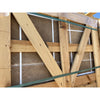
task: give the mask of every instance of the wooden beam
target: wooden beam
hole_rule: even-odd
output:
[[[11,40],[11,52],[36,52],[35,48],[33,47],[30,41],[24,40]]]
[[[80,86],[81,87],[87,87],[85,88],[89,87],[94,88],[92,87],[97,87],[96,82],[92,82],[92,83]]]
[[[72,67],[71,72],[78,71],[80,67],[82,59],[83,59],[84,54],[87,43],[88,42],[91,30],[89,29],[85,29],[83,34],[79,45],[77,54],[75,56],[74,61]],[[71,83],[73,87],[75,83],[75,81],[77,74],[73,74],[72,76],[71,74],[71,81],[73,83]]]
[[[84,15],[77,13],[42,13],[42,14],[54,17],[63,17],[71,21],[73,21],[77,23],[89,25],[89,26],[94,27],[96,28],[97,26],[97,20],[94,19]],[[79,20],[80,19],[82,20]]]
[[[60,49],[61,63],[62,70],[63,74],[68,73],[70,73],[70,61],[69,58],[70,60],[69,53],[69,49],[68,51],[69,47],[69,45],[68,41],[69,43],[68,38],[68,33],[67,28],[68,24],[63,22],[59,22],[58,25],[59,23],[59,35],[60,45]],[[71,76],[68,76],[64,77],[64,82],[66,87],[71,87]],[[64,18],[60,18],[60,19],[64,19],[65,20]]]
[[[87,85],[91,85],[91,83],[95,82],[96,78],[95,77],[95,73],[91,74],[77,77],[76,76],[75,87],[86,87]],[[57,82],[51,81],[53,82],[49,82],[36,85],[30,86],[28,87],[57,87],[59,86],[55,83]],[[87,76],[88,76],[88,77],[87,78]]]
[[[92,30],[92,38],[93,48],[94,62],[95,66],[100,66],[100,47],[99,40],[99,36],[97,31]],[[100,87],[100,68],[96,69],[96,76],[97,86]]]
[[[11,52],[36,52],[35,48],[33,47],[30,41],[24,40],[19,41],[21,40],[11,40]],[[49,42],[47,42],[48,50],[49,48],[50,52],[60,52],[60,44],[56,42],[55,43]],[[76,44],[69,44],[69,49],[68,47],[69,51],[70,52],[77,52],[78,46],[80,45]],[[87,45],[85,51],[86,52],[93,52],[93,48],[92,45]]]
[[[35,88],[40,87],[45,88],[48,87],[46,88],[50,87],[49,88],[55,87],[53,88],[58,87],[56,83],[57,82],[52,81],[54,82],[50,82],[37,85],[30,86],[27,88]],[[75,87],[96,87],[96,82],[95,81],[89,84],[88,83],[83,85],[77,86]]]
[[[47,47],[39,34],[34,25],[27,14],[25,13],[13,13],[14,16],[17,21],[23,30],[30,41],[34,47],[44,63],[51,74],[53,76],[59,75],[63,73],[62,72],[58,65],[54,59],[52,55]],[[57,82],[58,86],[62,87],[63,85],[63,78],[58,78],[54,80]]]
[[[84,15],[91,17],[95,14],[97,13],[95,12],[91,12],[93,13],[90,12],[88,13],[87,13]]]
[[[58,43],[47,42],[48,47],[51,52],[60,52],[60,44]],[[79,44],[69,44],[69,49],[68,47],[69,51],[70,52],[77,52]],[[92,45],[87,45],[85,51],[86,52],[93,52],[93,48]]]
[[[10,31],[10,24],[11,20],[10,22],[10,16],[6,17],[5,16],[1,18],[0,19],[0,87],[4,87],[12,85],[11,84],[11,61],[10,46],[10,38],[11,40]]]

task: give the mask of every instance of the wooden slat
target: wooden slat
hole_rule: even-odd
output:
[[[11,40],[11,52],[36,52],[35,48],[33,47],[30,41],[24,40]]]
[[[47,42],[48,47],[51,52],[60,52],[59,43],[57,43]],[[69,51],[70,52],[77,52],[79,44],[69,44],[69,49],[68,47]],[[86,52],[93,52],[93,48],[92,45],[87,45],[85,51]]]
[[[5,16],[1,18],[0,19],[0,86],[4,87],[12,85],[11,84],[11,61],[10,46],[10,16],[6,17]]]
[[[88,25],[92,27],[95,27],[96,29],[97,25],[97,21],[96,20],[84,15],[77,13],[42,13],[42,14],[51,16],[56,17],[60,17],[58,16],[63,17],[71,21],[75,21],[74,22]],[[79,20],[80,19],[82,20]]]
[[[35,48],[34,48],[30,42],[31,41],[21,40],[22,41],[16,40],[11,40],[11,52],[36,52]],[[56,42],[55,43],[49,42],[47,42],[48,47],[51,53],[52,52],[60,52],[60,45],[59,47],[60,44]],[[77,52],[78,46],[80,45],[76,44],[69,44],[69,49],[68,47],[69,51],[70,52]],[[92,45],[87,45],[85,51],[86,52],[93,52],[93,48]]]
[[[54,59],[48,48],[46,46],[44,42],[36,29],[34,25],[27,14],[25,13],[13,13],[13,14],[17,21],[20,25],[23,30],[30,41],[34,47],[44,63],[51,74],[53,76],[59,75],[63,73],[62,72],[58,65]],[[57,82],[58,86],[62,87],[63,82],[63,78],[58,78],[54,80]]]
[[[100,48],[99,39],[98,32],[97,31],[93,31],[92,29],[92,38],[93,48],[94,62],[95,66],[100,66]],[[98,69],[96,69],[96,76],[97,86],[100,87],[100,68]]]
[[[89,74],[89,75],[79,76],[79,77],[76,77],[76,81],[75,81],[75,87],[85,87],[92,84],[91,83],[94,83],[95,81],[97,79],[95,78],[95,73],[92,74]],[[56,84],[56,82],[53,81],[52,82],[42,83],[43,84],[33,85],[33,86],[29,86],[29,87],[58,87],[58,85]],[[87,77],[87,76],[89,76]],[[88,78],[88,77],[90,77]]]
[[[80,67],[82,59],[83,59],[84,54],[87,43],[90,35],[91,30],[89,29],[85,29],[83,34],[79,45],[77,54],[75,56],[74,61],[72,67],[71,72],[78,71]],[[72,84],[71,82],[72,86],[74,86],[76,75],[77,77],[77,74],[73,74],[72,76],[71,74],[71,80]]]
[[[68,24],[63,22],[59,22],[58,25],[59,23],[59,35],[60,45],[60,49],[61,63],[62,70],[63,74],[68,73],[70,73],[70,61],[69,58],[70,60],[69,55],[69,49],[68,51],[69,47],[69,45],[68,41],[69,43],[68,38],[68,33],[67,28]],[[67,87],[71,87],[71,76],[68,76],[64,77],[64,85]],[[64,18],[60,18],[60,19],[64,19],[65,20]]]

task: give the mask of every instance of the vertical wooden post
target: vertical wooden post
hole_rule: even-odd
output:
[[[0,18],[0,87],[4,87],[12,85],[11,84],[11,59],[10,54],[11,56],[10,51],[10,16],[3,16],[1,17]]]
[[[61,61],[62,70],[63,74],[68,73],[70,73],[70,66],[69,53],[68,46],[69,48],[68,37],[68,33],[67,28],[68,24],[63,22],[59,22],[59,33],[60,47]],[[63,84],[64,83],[63,85],[67,87],[71,87],[71,80],[70,76],[66,76],[66,78],[65,76],[63,82],[64,80]],[[60,19],[62,19],[61,17]]]
[[[99,37],[98,32],[94,30],[92,30],[92,38],[93,48],[94,60],[95,66],[100,66],[100,50]],[[100,68],[98,69],[96,69],[96,75],[97,87],[100,87]]]

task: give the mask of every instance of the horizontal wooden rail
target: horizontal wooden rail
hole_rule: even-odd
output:
[[[11,40],[11,52],[36,52],[35,48],[34,48],[30,42],[26,40]],[[60,52],[60,47],[59,43],[57,43],[47,42],[48,47],[51,53],[52,52]],[[69,44],[69,52],[77,52],[78,44]],[[87,45],[87,48],[86,46],[85,52],[93,52],[93,48],[92,45]]]

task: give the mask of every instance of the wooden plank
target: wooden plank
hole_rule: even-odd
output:
[[[46,87],[53,88],[58,87],[56,83],[57,82],[50,82],[46,83],[37,85],[30,86],[27,88],[35,88],[40,87],[45,88]],[[95,81],[89,84],[88,83],[83,85],[77,86],[75,87],[96,87],[96,82]]]
[[[10,68],[6,68],[2,69],[4,68],[0,68],[0,87],[6,87],[11,86],[11,69]]]
[[[0,68],[10,68],[10,17],[2,17],[4,18],[0,18]]]
[[[11,40],[11,52],[36,52],[35,48],[33,47],[30,41],[24,40]]]
[[[60,45],[60,49],[61,63],[62,70],[63,74],[68,73],[70,73],[70,61],[69,58],[70,60],[69,53],[69,49],[68,51],[69,47],[68,38],[68,33],[67,28],[68,24],[63,22],[59,22],[58,25],[59,23],[59,35]],[[68,76],[64,77],[64,85],[67,87],[71,87],[71,76]],[[65,18],[61,18],[59,19],[63,19]]]
[[[48,47],[51,52],[60,52],[60,44],[58,43],[47,42]],[[70,52],[77,52],[79,44],[69,44],[69,49],[68,47],[69,51]],[[93,52],[93,48],[92,45],[87,45],[85,51],[86,52]]]
[[[49,82],[36,85],[28,86],[28,88],[35,87],[45,87],[43,88],[48,87],[58,87],[57,83],[54,81],[53,82]]]
[[[10,72],[11,66],[11,61],[10,46],[10,16],[6,17],[5,16],[1,18],[0,19],[0,86],[10,86],[11,84],[11,70]]]
[[[86,87],[86,85],[89,85],[94,82],[95,82],[96,78],[95,77],[95,73],[91,74],[77,77],[76,76],[75,87],[84,87],[82,86]],[[55,83],[57,82],[51,81],[53,82],[49,82],[36,85],[30,86],[28,87],[57,87],[59,86]],[[90,79],[90,80],[86,77],[88,76]],[[91,79],[91,82],[90,81]]]
[[[94,88],[92,87],[97,87],[96,82],[92,82],[92,83],[80,86],[81,87],[87,87],[85,88],[89,87]]]
[[[100,66],[100,48],[99,39],[98,32],[93,30],[92,31],[92,38],[93,48],[94,62],[95,66]],[[100,87],[100,68],[96,69],[96,76],[97,86]]]
[[[74,22],[88,25],[92,27],[95,27],[96,29],[97,25],[97,20],[94,19],[84,15],[77,13],[42,13],[42,14],[55,17],[63,17],[71,21],[75,21]],[[79,20],[80,19],[82,20]]]
[[[33,47],[30,41],[24,40],[18,41],[20,40],[11,40],[11,52],[36,52],[35,48]],[[48,50],[49,48],[50,52],[60,52],[60,44],[57,42],[53,43],[51,42],[47,42]],[[80,45],[76,44],[69,44],[69,49],[68,47],[69,51],[70,52],[77,52],[78,46]],[[85,51],[86,52],[93,52],[93,48],[92,45],[87,45]]]
[[[91,30],[89,29],[85,29],[83,34],[79,45],[77,54],[75,56],[74,61],[72,67],[71,72],[78,71],[80,67],[82,59],[83,59],[84,54],[87,43],[90,35]],[[77,74],[73,74],[72,76],[71,74],[71,82],[73,83],[71,83],[73,87],[74,85]]]
[[[32,44],[41,58],[44,63],[51,74],[53,76],[59,75],[63,73],[62,72],[58,65],[54,59],[52,55],[47,47],[39,34],[34,25],[27,14],[25,13],[13,13],[14,16],[21,27]],[[63,78],[58,78],[54,80],[57,82],[58,86],[62,87],[63,85]]]
[[[90,12],[88,13],[87,13],[84,15],[91,17],[95,14],[97,13],[95,12],[91,12],[93,13]]]

